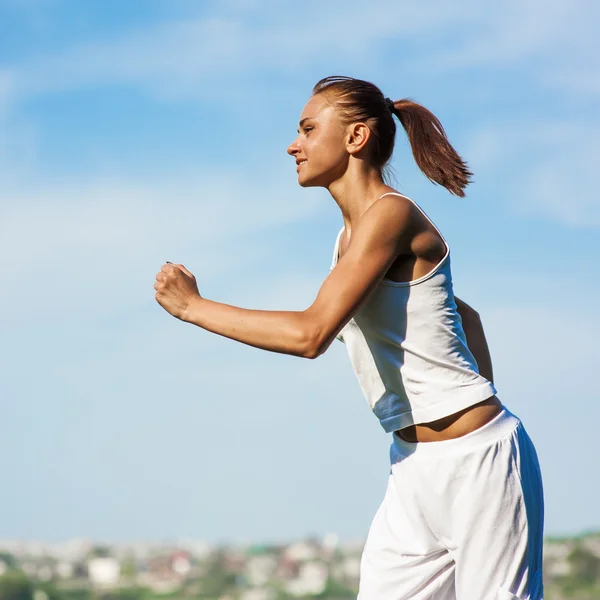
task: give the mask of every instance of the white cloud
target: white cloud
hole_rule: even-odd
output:
[[[325,4],[315,1],[284,7],[278,2],[260,3],[220,3],[214,17],[189,17],[184,20],[149,25],[112,38],[74,45],[61,53],[50,54],[31,59],[15,69],[17,91],[22,95],[108,84],[143,85],[162,97],[186,95],[205,97],[225,97],[238,80],[254,76],[255,72],[275,70],[289,74],[308,67],[345,66],[354,70],[368,66],[371,70],[384,42],[410,39],[422,43],[422,34],[429,36],[473,20],[468,11],[477,3],[469,2],[462,13],[441,0],[433,3],[410,1],[401,6],[391,0],[380,0],[367,12],[362,3],[333,2]]]
[[[600,8],[590,1],[572,3],[567,1],[517,0],[491,6],[468,0],[457,6],[438,0],[431,2],[378,0],[366,11],[363,3],[335,1],[325,4],[311,0],[300,5],[284,5],[273,0],[261,3],[231,0],[195,12],[188,6],[180,20],[149,24],[110,38],[99,36],[95,41],[75,43],[60,53],[47,52],[14,66],[14,87],[17,94],[26,95],[114,84],[140,86],[165,99],[192,97],[224,99],[239,93],[240,85],[260,72],[279,72],[288,76],[318,67],[324,70],[375,71],[390,41],[398,63],[409,69],[429,69],[435,72],[478,67],[527,67],[527,76],[545,86],[550,85],[561,93],[569,93],[575,88],[581,92],[595,92],[594,74],[599,70],[597,44],[593,25],[600,16]]]
[[[348,14],[334,23],[319,21],[311,27],[309,35],[288,13],[266,22],[250,24],[236,17],[191,18],[183,21],[151,25],[112,39],[77,45],[62,53],[36,58],[16,69],[16,86],[18,93],[26,95],[58,90],[76,89],[83,86],[113,84],[143,85],[162,97],[186,95],[205,97],[226,97],[232,86],[260,70],[276,68],[289,72],[317,61],[328,55],[346,56],[353,59],[367,60],[370,46],[399,29],[387,19],[375,18],[357,39],[347,35]]]
[[[459,18],[453,23],[451,32],[440,36],[425,36],[426,43],[418,46],[412,65],[415,70],[427,69],[435,73],[459,73],[464,70],[485,68],[495,70],[501,75],[503,70],[509,70],[522,76],[543,90],[550,88],[559,97],[597,96],[600,91],[597,74],[600,70],[600,50],[597,34],[597,24],[600,19],[600,5],[592,0],[580,0],[574,3],[567,0],[511,0],[507,2],[493,4],[473,2],[464,2],[453,6]]]
[[[600,228],[600,196],[595,191],[597,186],[595,172],[600,159],[600,145],[598,138],[600,127],[591,123],[587,125],[575,126],[554,132],[545,143],[543,135],[526,149],[535,157],[532,162],[516,181],[514,193],[515,207],[518,211],[530,215],[540,215],[573,227],[592,228]]]
[[[266,249],[254,240],[251,248],[246,247],[245,236],[255,235],[288,223],[310,218],[322,205],[319,195],[286,185],[252,185],[251,181],[235,178],[229,173],[211,172],[178,177],[168,181],[98,181],[59,183],[47,180],[29,189],[2,189],[3,205],[0,227],[0,264],[5,282],[0,293],[0,303],[13,320],[20,315],[27,315],[37,300],[31,290],[46,289],[47,297],[37,310],[54,315],[93,308],[101,315],[132,301],[146,281],[152,285],[155,272],[165,260],[185,260],[191,256],[198,257],[196,266],[204,278],[210,277],[234,262],[239,265],[256,259]]]
[[[32,123],[16,116],[2,115],[0,107],[0,215],[4,216],[5,212],[9,210],[10,196],[9,190],[17,185],[17,181],[27,182],[33,180],[32,166],[36,161],[38,150],[38,134]]]
[[[595,192],[596,184],[595,176],[596,166],[600,160],[600,123],[593,120],[583,123],[557,119],[553,122],[525,121],[485,126],[475,132],[466,146],[465,156],[472,157],[471,161],[479,180],[488,185],[502,173],[508,173],[510,177],[503,176],[502,185],[507,199],[516,213],[527,216],[539,216],[574,227],[591,228],[600,228],[600,196]]]
[[[267,355],[176,323],[154,304],[152,287],[155,270],[164,259],[181,260],[235,302],[249,307],[300,309],[313,299],[322,275],[290,266],[286,275],[266,273],[260,262],[273,247],[255,235],[319,214],[319,197],[287,183],[269,185],[231,176],[231,169],[139,181],[76,176],[60,182],[37,172],[35,132],[13,118],[0,122],[0,261],[4,281],[0,293],[0,321],[6,340],[2,362],[14,395],[61,431],[44,426],[39,436],[64,437],[64,464],[97,482],[97,470],[114,468],[140,502],[117,453],[109,465],[105,448],[145,448],[172,479],[176,495],[197,500],[210,493],[208,510],[215,511],[214,529],[236,529],[223,518],[223,465],[258,495],[248,506],[265,521],[252,521],[252,536],[290,526],[288,513],[272,521],[278,502],[266,502],[243,458],[253,455],[274,494],[292,459],[301,471],[288,507],[309,520],[307,503],[328,501],[333,515],[340,497],[336,478],[315,479],[312,470],[375,483],[374,468],[357,461],[380,460],[382,483],[385,476],[385,452],[377,456],[378,425],[371,421],[346,359],[340,354],[311,363]],[[596,55],[581,61],[594,19],[582,22],[577,8],[566,14],[564,2],[530,2],[485,6],[470,0],[459,5],[446,2],[372,2],[367,13],[364,2],[308,2],[292,5],[274,0],[233,0],[216,4],[211,20],[193,15],[198,3],[186,2],[190,19],[155,25],[30,59],[0,74],[0,111],[17,94],[34,94],[113,84],[140,86],[164,97],[229,95],[230,87],[254,77],[257,72],[296,74],[309,67],[348,66],[373,70],[381,63],[381,43],[402,41],[415,46],[417,56],[392,52],[384,58],[419,69],[437,64],[452,72],[464,67],[541,66],[531,77],[558,86],[569,71],[583,89],[595,90],[591,76]],[[547,453],[554,447],[557,422],[569,433],[579,430],[578,418],[585,412],[598,334],[593,315],[563,313],[573,309],[573,289],[555,291],[553,279],[543,307],[477,305],[489,333],[503,398],[540,431],[542,422],[552,425],[540,447]],[[514,210],[580,226],[600,226],[594,171],[599,158],[598,123],[573,123],[506,121],[479,129],[465,153],[479,177],[489,175],[497,189],[500,184]],[[512,273],[501,285],[495,276],[486,285],[478,273],[473,288],[522,290],[536,285],[531,277]],[[154,442],[164,439],[187,455],[176,475],[167,462],[175,455]],[[562,394],[577,394],[577,414],[569,413],[566,426],[557,398]],[[142,478],[153,483],[157,472],[146,455],[136,463]],[[202,458],[209,485],[192,481],[199,463],[193,452]],[[363,502],[380,491],[365,485],[351,500]],[[590,523],[594,516],[570,510],[577,528]],[[183,529],[196,515],[190,502],[180,525]],[[306,431],[315,460],[307,460],[302,438]],[[234,408],[236,416],[234,436],[226,418]],[[96,439],[98,455],[91,453],[86,436]],[[344,435],[337,436],[340,415],[344,415]],[[584,475],[572,486],[592,485]],[[245,279],[240,283],[229,276],[244,271]],[[301,521],[297,534],[305,533],[311,525]],[[97,519],[93,513],[86,525],[98,528]],[[577,463],[593,472],[591,460]],[[272,448],[286,448],[274,460]],[[340,513],[347,523],[355,523],[348,513]],[[215,446],[223,453],[215,462]]]
[[[0,70],[0,120],[6,115],[9,105],[13,85],[13,81],[12,74],[7,70]]]
[[[598,73],[600,69],[600,65],[590,60],[588,65],[577,60],[572,62],[575,63],[563,69],[549,69],[543,76],[544,82],[549,86],[558,89],[562,93],[570,96],[579,97],[591,97],[596,101],[596,96],[600,95],[600,80]],[[594,52],[598,52],[597,48]]]
[[[435,62],[442,67],[453,67],[462,68],[479,65],[505,65],[525,60],[530,61],[548,52],[558,40],[563,41],[572,39],[574,24],[579,31],[581,24],[572,3],[562,0],[548,2],[543,0],[511,0],[507,2],[490,5],[472,2],[465,8],[470,12],[464,21],[464,28],[460,36],[456,36],[455,45],[441,53],[434,47]]]
[[[556,156],[549,158],[531,170],[524,182],[523,197],[528,200],[521,208],[524,212],[537,215],[545,215],[552,219],[573,227],[584,228],[600,228],[600,197],[595,190],[595,171],[600,160],[600,144],[596,143],[585,150],[576,149],[567,157],[567,165]]]

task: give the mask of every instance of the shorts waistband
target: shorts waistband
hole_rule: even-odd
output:
[[[489,422],[472,432],[460,437],[437,442],[408,442],[395,433],[393,435],[392,452],[398,459],[415,453],[422,456],[431,455],[442,455],[449,452],[462,451],[478,446],[497,441],[506,437],[512,433],[520,423],[520,420],[507,409],[503,407],[501,412]]]

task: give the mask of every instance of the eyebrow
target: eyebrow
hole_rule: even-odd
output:
[[[306,117],[300,121],[299,124],[299,128],[302,128],[304,123],[309,120],[311,120],[314,118],[310,117]],[[299,130],[298,131],[299,133]]]

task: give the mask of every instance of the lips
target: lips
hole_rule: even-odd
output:
[[[296,162],[297,166],[299,166],[306,163],[308,161],[305,159],[301,160],[297,160]]]

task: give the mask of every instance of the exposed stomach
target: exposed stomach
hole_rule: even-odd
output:
[[[461,437],[470,433],[485,425],[501,412],[502,404],[495,395],[481,402],[456,413],[435,421],[408,426],[394,433],[406,441],[413,443],[418,442],[428,442],[443,441]]]

